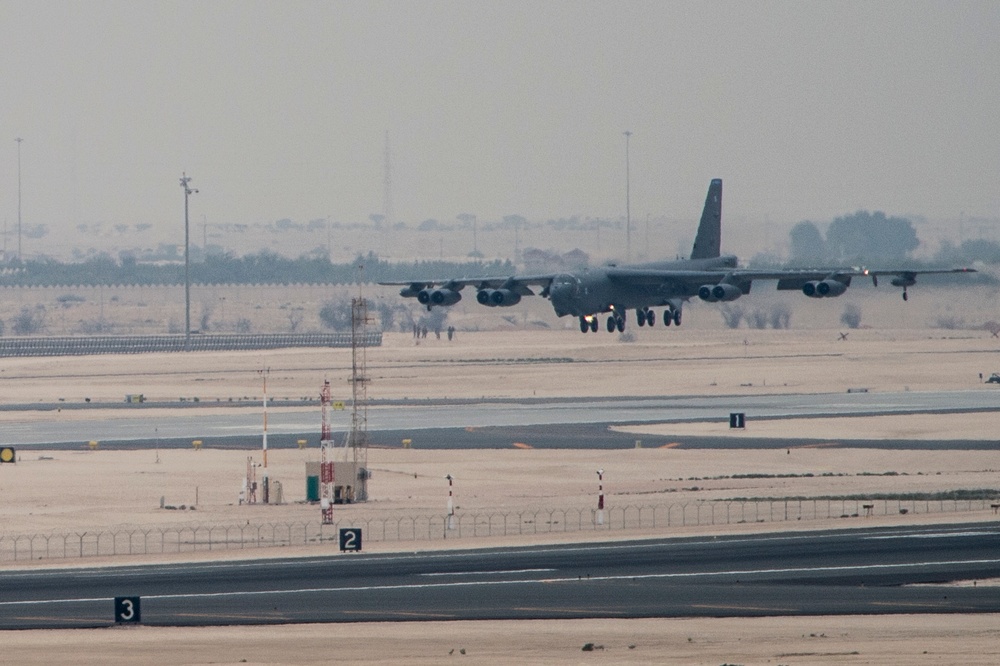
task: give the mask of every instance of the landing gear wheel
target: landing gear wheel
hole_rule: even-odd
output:
[[[619,333],[624,332],[625,326],[625,317],[617,317],[616,320],[616,327]]]
[[[673,319],[676,326],[680,326],[681,324],[681,310],[678,310],[674,312],[674,314]]]
[[[580,329],[582,333],[587,333],[590,329],[590,324],[585,317],[580,317],[579,320],[580,325]]]
[[[908,299],[908,294],[905,288],[904,289],[903,294],[902,296],[904,301],[907,301]]]
[[[595,315],[589,322],[591,331],[596,333],[599,328],[599,324],[598,319]]]
[[[646,311],[640,309],[636,311],[637,322],[640,327],[645,326],[646,322]]]
[[[646,313],[646,322],[648,326],[652,328],[655,325],[656,319],[655,311],[649,309]]]
[[[669,310],[665,310],[663,314],[663,322],[665,326],[669,327],[673,322],[673,313]]]
[[[607,322],[607,332],[612,333],[617,329],[617,318],[613,315],[608,317]]]

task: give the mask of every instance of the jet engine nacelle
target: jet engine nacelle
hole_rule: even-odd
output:
[[[481,289],[477,291],[476,297],[479,304],[490,307],[494,306],[491,297],[493,290],[487,289]]]
[[[804,284],[802,290],[804,295],[814,298],[834,297],[842,295],[847,289],[847,284],[834,279],[828,279],[821,281],[811,281]]]
[[[477,292],[477,301],[482,305],[490,307],[507,307],[515,305],[521,301],[521,295],[514,291],[507,289],[482,289]]]
[[[737,286],[730,284],[723,283],[715,285],[704,285],[699,288],[698,294],[701,299],[707,302],[734,301],[743,295],[743,291]]]
[[[459,292],[445,288],[439,288],[430,293],[430,301],[432,305],[449,306],[454,304],[461,300],[461,295]]]
[[[428,289],[421,289],[416,295],[418,302],[423,305],[427,305],[431,303],[431,297],[432,291]],[[401,293],[401,295],[408,290],[404,289]]]
[[[508,289],[499,289],[491,291],[490,300],[494,306],[503,307],[513,306],[521,301],[521,295],[518,293]]]

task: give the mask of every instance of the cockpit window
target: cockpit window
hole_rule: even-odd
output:
[[[579,279],[570,274],[558,274],[553,279],[553,285],[560,286],[575,286],[579,284]]]

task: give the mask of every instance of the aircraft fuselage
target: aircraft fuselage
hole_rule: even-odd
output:
[[[549,297],[557,316],[588,316],[606,312],[669,305],[678,299],[685,299],[698,295],[698,286],[687,282],[625,280],[614,277],[618,267],[602,266],[574,273],[561,274],[554,278],[549,289]],[[643,270],[722,271],[736,267],[736,256],[724,256],[717,258],[660,262],[629,266],[628,268]]]

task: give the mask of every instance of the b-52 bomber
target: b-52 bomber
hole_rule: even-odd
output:
[[[866,276],[877,286],[879,275],[892,276],[891,285],[903,288],[903,300],[908,298],[907,288],[914,285],[918,274],[976,272],[970,268],[935,270],[836,268],[765,270],[739,268],[735,255],[721,255],[721,216],[722,180],[714,179],[710,184],[690,258],[619,266],[612,264],[571,272],[524,276],[463,278],[379,283],[385,285],[405,285],[399,295],[415,298],[428,309],[453,305],[462,299],[462,291],[467,285],[475,288],[477,301],[487,307],[507,307],[515,305],[525,296],[536,295],[531,287],[540,288],[538,295],[549,299],[557,316],[578,316],[581,332],[597,332],[600,326],[599,317],[607,312],[606,327],[608,332],[625,331],[627,310],[634,310],[639,326],[654,326],[656,321],[655,307],[663,307],[662,321],[665,326],[681,324],[683,303],[696,296],[705,302],[730,302],[750,293],[753,280],[777,280],[777,290],[797,290],[814,299],[842,296],[850,285],[853,277]]]

